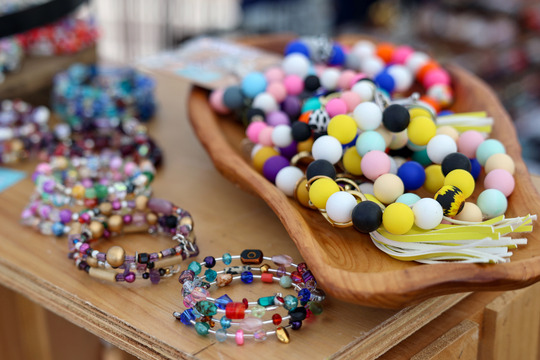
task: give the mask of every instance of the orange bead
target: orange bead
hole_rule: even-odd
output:
[[[267,283],[272,283],[273,281],[273,274],[268,272],[264,272],[266,273],[261,273],[261,281]]]
[[[380,58],[386,63],[388,63],[391,61],[394,51],[395,48],[393,44],[389,43],[381,43],[377,45],[376,50],[376,55]]]
[[[246,308],[244,304],[242,303],[229,302],[226,306],[225,313],[227,318],[232,319],[243,319],[245,316],[245,310]]]
[[[433,98],[429,96],[425,95],[423,96],[421,96],[419,100],[424,102],[427,103],[432,106],[436,113],[439,113],[441,110],[441,105]]]
[[[303,123],[307,123],[309,122],[309,118],[311,114],[314,111],[310,110],[305,112],[300,115],[298,121],[305,122]]]
[[[429,71],[440,68],[439,64],[433,60],[429,60],[419,69],[416,76],[417,76],[418,81],[422,83],[424,77]]]
[[[77,199],[83,199],[85,194],[85,190],[84,186],[80,185],[75,185],[72,189],[72,196],[76,198]]]

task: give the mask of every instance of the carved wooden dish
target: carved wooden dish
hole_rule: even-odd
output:
[[[432,297],[451,293],[484,290],[505,290],[525,287],[540,280],[540,233],[536,222],[534,232],[525,235],[528,239],[528,244],[515,250],[510,263],[485,265],[452,263],[429,265],[398,261],[381,252],[373,245],[369,236],[360,233],[351,228],[343,229],[333,228],[318,212],[304,208],[284,194],[260,174],[255,171],[243,156],[241,147],[244,131],[242,125],[230,117],[217,116],[209,106],[208,91],[195,87],[189,97],[189,108],[190,120],[196,133],[218,170],[229,180],[260,197],[270,206],[281,221],[315,275],[320,286],[332,296],[350,302],[368,306],[391,308],[400,308]],[[456,102],[451,109],[457,112],[485,110],[496,121],[491,137],[501,141],[516,164],[516,187],[514,193],[509,197],[508,217],[540,213],[540,200],[521,156],[521,150],[512,121],[490,88],[482,81],[470,73],[454,65],[445,66],[453,78]],[[286,45],[282,38],[264,38],[259,41],[251,42],[266,48],[275,49]],[[476,183],[482,188],[483,177]]]

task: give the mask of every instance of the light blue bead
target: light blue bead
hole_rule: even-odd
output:
[[[223,316],[220,321],[220,323],[223,329],[227,329],[230,328],[231,324],[231,320],[225,316]]]
[[[64,233],[64,225],[60,222],[55,222],[52,227],[52,231],[55,236],[62,236]]]
[[[223,342],[227,340],[227,331],[224,329],[218,329],[215,334],[217,342]]]
[[[500,153],[506,153],[504,145],[499,141],[495,139],[488,139],[480,144],[477,149],[476,153],[476,157],[479,162],[484,167],[489,157],[495,154]]]
[[[411,193],[405,193],[397,198],[395,202],[402,203],[407,205],[410,206],[414,205],[417,201],[421,199],[417,194]]]
[[[200,274],[202,269],[199,263],[195,261],[194,261],[189,264],[188,269],[192,270],[195,274],[196,275]]]
[[[267,82],[265,77],[262,73],[258,72],[253,72],[248,74],[242,79],[241,86],[242,91],[244,95],[249,98],[253,98],[257,95],[265,91],[267,86]]]
[[[292,279],[288,276],[282,276],[279,281],[281,287],[282,286],[284,288],[290,288],[292,285]]]
[[[298,305],[298,299],[294,296],[290,295],[286,295],[284,299],[284,305],[283,305],[286,310],[295,310]]]
[[[225,265],[230,265],[232,261],[232,258],[230,254],[228,253],[226,253],[222,255],[222,260]]]
[[[356,143],[356,147],[357,151],[360,155],[360,156],[364,156],[367,152],[374,150],[385,151],[386,143],[382,135],[375,131],[366,131],[358,136]]]
[[[482,214],[488,218],[492,218],[497,216],[502,215],[506,212],[508,203],[506,198],[504,194],[500,191],[496,189],[486,189],[478,196],[477,203],[478,206],[482,212]]]

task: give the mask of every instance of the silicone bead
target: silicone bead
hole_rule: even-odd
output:
[[[309,198],[311,202],[316,207],[320,209],[324,209],[327,201],[330,196],[334,193],[340,191],[339,187],[333,179],[321,178],[312,183],[309,190]]]
[[[437,132],[437,128],[435,124],[431,118],[424,116],[417,116],[412,118],[408,127],[407,128],[407,134],[409,139],[413,144],[421,146],[427,145],[431,139],[435,136]]]
[[[461,190],[455,186],[451,185],[444,185],[435,195],[435,199],[440,203],[443,209],[443,214],[446,216],[452,217],[458,214],[462,209],[464,205],[465,199]]]
[[[293,53],[284,57],[282,63],[282,67],[286,75],[287,74],[293,74],[303,78],[308,74],[310,63],[309,59],[305,55],[298,53]]]
[[[282,148],[289,146],[293,141],[292,132],[291,127],[287,125],[278,125],[273,128],[273,129],[271,138],[274,145],[279,147]]]
[[[459,138],[457,142],[458,146],[458,151],[463,154],[469,158],[475,158],[477,149],[480,144],[485,141],[485,136],[481,133],[475,130],[469,130],[462,133]]]
[[[412,161],[408,161],[401,165],[398,170],[397,174],[401,179],[403,183],[405,190],[416,190],[423,186],[426,179],[426,174],[424,168],[418,162]]]
[[[277,187],[286,195],[291,197],[294,195],[294,191],[297,183],[304,175],[300,169],[295,166],[286,166],[280,170],[276,176],[275,181]]]
[[[267,81],[263,73],[256,72],[252,72],[243,77],[241,84],[241,88],[244,96],[251,98],[255,97],[258,94],[264,92],[267,86]]]
[[[422,198],[416,194],[412,193],[405,193],[396,199],[396,202],[402,203],[408,205],[408,206],[412,206],[418,201]]]
[[[499,153],[491,156],[487,159],[484,170],[488,175],[492,170],[497,169],[503,169],[507,171],[514,176],[515,170],[515,165],[513,160],[508,154]]]
[[[351,91],[357,93],[364,102],[369,102],[373,100],[375,91],[375,86],[372,82],[368,81],[359,81],[351,87]],[[382,120],[382,111],[381,113],[381,122]]]
[[[369,152],[364,156],[362,157],[361,164],[361,168],[364,175],[369,179],[373,181],[378,177],[383,174],[390,172],[391,163],[390,159],[387,154],[381,151],[374,150]]]
[[[357,128],[355,120],[351,117],[347,115],[338,115],[333,117],[330,121],[328,125],[327,131],[329,135],[335,138],[342,144],[347,144],[351,142],[356,136],[357,132]]]
[[[334,90],[337,88],[340,74],[339,70],[334,68],[326,68],[321,75],[320,80],[322,86],[327,90],[332,91],[330,90]]]
[[[437,135],[432,138],[427,145],[427,153],[431,161],[437,164],[441,164],[444,158],[449,154],[457,152],[457,146],[454,140],[450,136],[441,134],[442,135]]]
[[[413,82],[413,78],[411,73],[405,66],[399,65],[392,65],[387,68],[388,75],[391,75],[395,82],[395,92],[403,92],[409,89]]]
[[[444,176],[441,169],[441,165],[435,164],[428,166],[425,170],[426,176],[426,180],[424,184],[424,188],[428,191],[432,193],[436,193],[444,184],[445,177]]]
[[[484,216],[489,219],[497,216],[502,215],[506,212],[508,203],[506,198],[504,194],[500,191],[496,189],[487,189],[482,192],[478,197],[477,202],[478,207],[480,208]]]
[[[454,217],[454,219],[463,221],[476,222],[481,222],[483,218],[482,212],[480,208],[475,204],[470,202],[465,202],[464,206],[461,212]]]
[[[375,180],[374,185],[374,194],[377,198],[380,201],[384,204],[388,204],[392,203],[400,196],[404,193],[404,186],[402,180],[397,176],[393,174],[388,173],[382,175]]]
[[[472,175],[468,171],[460,169],[456,169],[458,170],[454,170],[447,174],[444,180],[444,185],[452,185],[457,187],[463,192],[463,196],[466,198],[470,197],[474,191],[475,187],[475,181]]]
[[[349,147],[344,153],[342,160],[343,165],[346,171],[354,175],[358,176],[362,175],[361,164],[362,157],[358,153],[355,147]]]
[[[281,155],[277,155],[271,157],[267,159],[263,166],[263,174],[270,182],[274,183],[277,175],[279,171],[288,166],[289,166],[289,160]]]
[[[279,155],[278,151],[272,147],[265,147],[267,146],[260,148],[255,154],[252,159],[253,166],[258,172],[262,172],[265,163],[270,157]]]
[[[375,203],[371,201],[362,201],[356,205],[352,212],[352,218],[353,226],[359,231],[363,233],[368,233],[377,230],[380,226],[382,222],[382,218],[383,214],[381,208]]]
[[[410,115],[408,110],[404,106],[396,104],[392,104],[386,108],[383,112],[383,116],[382,121],[384,125],[389,131],[394,132],[400,132],[406,129],[410,122]]]
[[[404,204],[400,203],[393,203],[388,206],[385,210],[382,217],[382,221],[384,226],[387,231],[393,234],[397,235],[401,235],[407,233],[412,227],[414,223],[414,216],[413,212],[410,207]]]
[[[481,143],[478,147],[476,153],[476,157],[479,162],[484,167],[487,161],[492,155],[502,153],[506,153],[504,145],[499,141],[495,139],[488,139]]]
[[[345,114],[347,113],[347,106],[346,102],[339,98],[335,98],[333,99],[332,99],[326,104],[325,109],[329,115],[330,117],[334,117],[338,115]]]
[[[262,92],[262,93],[257,94],[252,103],[252,107],[261,109],[262,110],[267,114],[273,111],[275,111],[279,110],[279,108],[278,104],[272,95],[266,92]]]
[[[335,168],[332,163],[331,163],[326,160],[321,159],[317,160],[311,162],[308,166],[306,170],[306,175],[307,181],[316,176],[326,176],[332,179],[336,179],[336,172]]]
[[[369,152],[375,150],[382,152],[386,149],[386,143],[382,135],[375,131],[365,131],[359,135],[357,139],[355,144],[358,154],[363,157]]]
[[[355,197],[349,193],[342,191],[338,191],[330,196],[327,201],[325,206],[326,212],[329,218],[334,221],[340,223],[345,223],[351,220],[352,209],[356,206],[357,202]]]
[[[458,169],[462,169],[470,173],[471,171],[471,163],[468,157],[458,152],[456,152],[448,155],[444,158],[441,164],[441,168],[444,175],[446,176],[452,171]]]
[[[415,225],[422,229],[426,230],[430,230],[434,228],[440,224],[443,218],[443,210],[440,204],[436,200],[429,198],[423,198],[418,201],[414,204],[412,208],[414,215],[415,221]]]
[[[503,169],[494,169],[485,176],[484,183],[484,187],[487,189],[496,189],[500,191],[507,197],[511,195],[514,190],[515,186],[515,181],[512,175],[507,171]]]
[[[323,159],[328,161],[333,164],[337,163],[341,159],[343,151],[341,144],[337,139],[331,136],[327,135],[323,135],[316,140],[313,144],[312,150],[312,154],[315,160]]]

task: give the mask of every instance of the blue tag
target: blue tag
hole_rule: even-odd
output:
[[[14,170],[6,168],[0,167],[0,192],[1,192],[20,181],[26,177],[26,173],[22,171]]]

